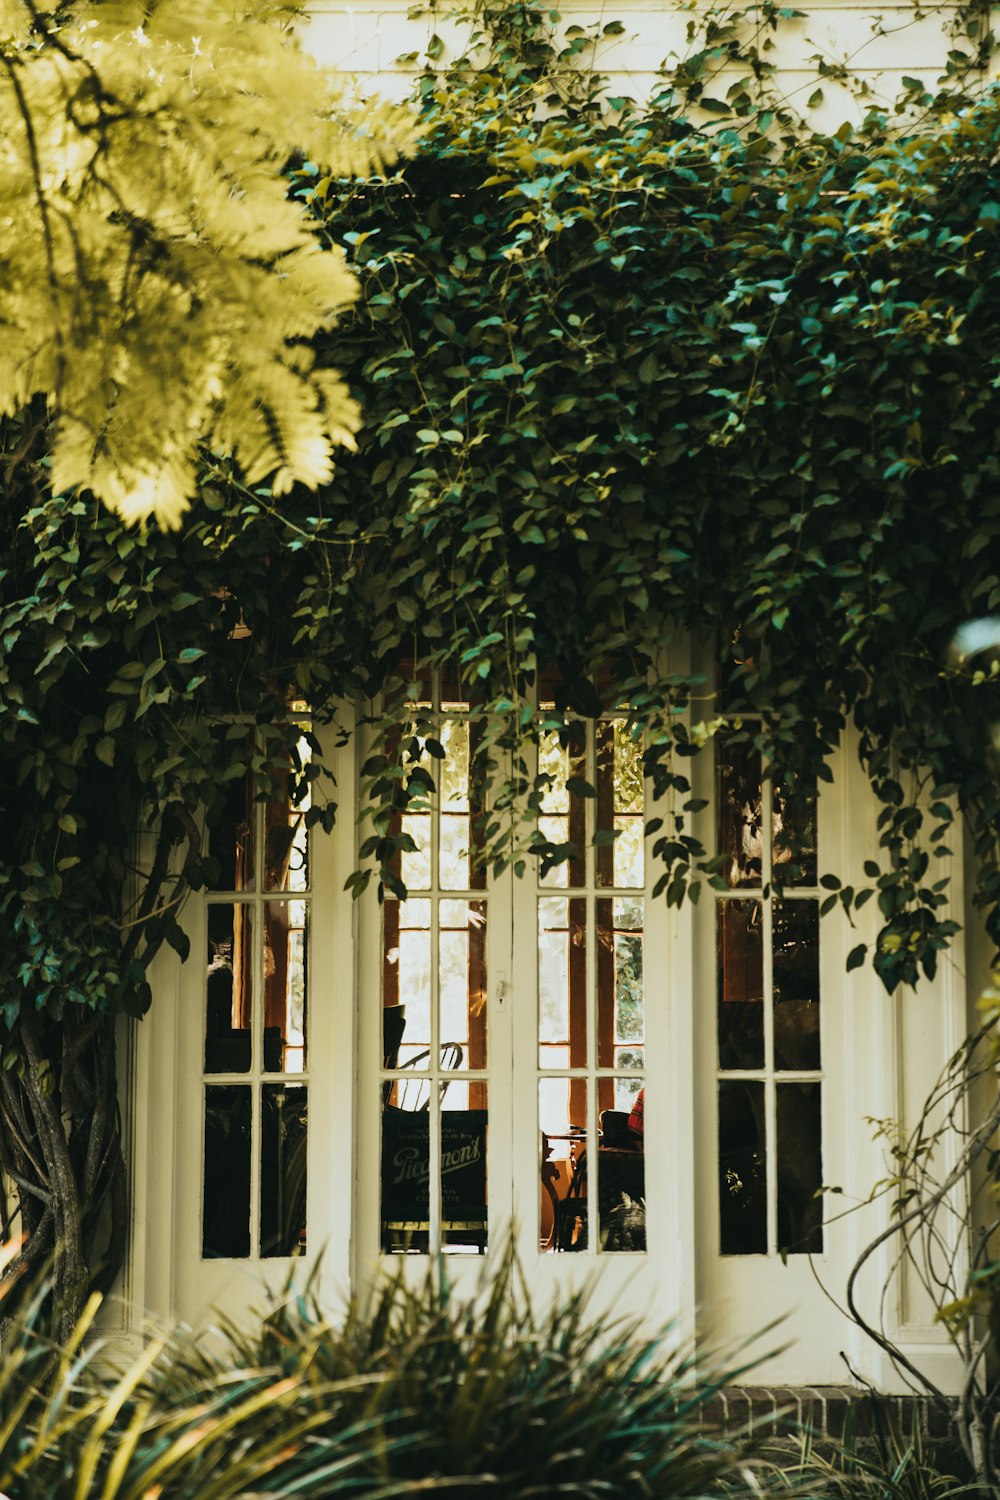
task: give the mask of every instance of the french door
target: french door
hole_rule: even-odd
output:
[[[522,878],[489,879],[475,857],[475,792],[470,770],[478,725],[467,704],[441,695],[427,706],[436,730],[428,760],[437,791],[400,826],[407,843],[399,864],[408,899],[368,903],[362,919],[358,1101],[357,1274],[362,1281],[388,1262],[419,1278],[430,1255],[446,1255],[451,1278],[468,1283],[514,1239],[529,1288],[543,1301],[587,1281],[597,1302],[617,1312],[676,1317],[693,1285],[690,1211],[681,1219],[681,1200],[692,1184],[690,1165],[676,1166],[685,1149],[649,1150],[648,1140],[678,1138],[669,1122],[690,1100],[690,1016],[673,1017],[667,923],[651,923],[640,750],[623,716],[577,727],[567,742],[553,733],[541,745],[537,768],[542,807],[537,827],[553,859],[529,862]],[[584,779],[598,789],[596,798],[578,795]],[[680,941],[675,958],[689,961]]]
[[[677,912],[653,897],[640,752],[623,715],[544,737],[538,756],[539,832],[551,857],[494,880],[475,858],[474,712],[455,690],[436,691],[422,712],[433,728],[423,745],[435,790],[406,816],[400,868],[408,899],[352,899],[343,886],[358,857],[347,791],[355,776],[352,750],[341,752],[342,814],[334,835],[305,838],[301,798],[260,805],[236,785],[227,820],[210,835],[220,868],[214,889],[190,908],[193,959],[180,971],[174,1123],[162,1125],[177,1150],[148,1148],[148,1174],[172,1170],[171,1310],[195,1323],[214,1307],[243,1318],[274,1288],[322,1263],[323,1293],[332,1303],[389,1267],[418,1279],[440,1252],[454,1282],[470,1286],[514,1238],[527,1285],[540,1304],[587,1283],[597,1307],[691,1330],[697,1304],[712,1343],[749,1335],[790,1310],[809,1335],[767,1378],[834,1380],[843,1327],[813,1284],[816,1267],[836,1286],[839,1228],[824,1223],[824,1186],[852,1181],[844,1119],[878,1112],[878,1098],[853,1090],[860,1067],[845,1068],[844,946],[834,916],[819,923],[822,866],[845,868],[844,798],[824,797],[800,836],[803,869],[777,894],[773,876],[790,848],[782,791],[773,789],[744,736],[703,758],[703,841],[726,857],[721,888]]]

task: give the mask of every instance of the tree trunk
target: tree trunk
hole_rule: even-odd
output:
[[[22,1269],[43,1270],[51,1279],[52,1336],[65,1341],[91,1291],[108,1292],[123,1265],[127,1233],[127,1194],[117,1093],[115,1018],[73,1007],[57,1021],[23,1007],[13,1038],[17,1063],[0,1074],[0,1164],[13,1187],[17,1208],[5,1218],[4,1235],[22,1232],[26,1238],[19,1255],[7,1270],[11,1277]]]

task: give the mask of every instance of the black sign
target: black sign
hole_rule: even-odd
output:
[[[429,1219],[429,1112],[407,1111],[388,1106],[383,1111],[382,1144],[382,1216],[384,1220],[427,1223]],[[441,1146],[442,1220],[481,1221],[486,1220],[486,1164],[487,1110],[450,1110],[441,1112]]]

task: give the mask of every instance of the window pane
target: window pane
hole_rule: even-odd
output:
[[[292,764],[279,778],[283,788],[278,796],[267,801],[264,807],[265,854],[265,889],[302,891],[308,888],[308,836],[304,816],[311,804],[309,785],[302,773],[311,760],[311,753],[305,737],[299,739],[295,758],[298,765]]]
[[[398,938],[398,990],[400,1003],[405,1006],[406,1022],[406,1043],[410,1046],[430,1046],[431,988],[431,957],[430,902],[410,900],[401,904],[399,917],[400,927]]]
[[[205,1072],[210,1073],[249,1072],[251,1065],[252,963],[252,907],[242,904],[212,904],[207,907],[208,949],[206,989]]]
[[[821,1118],[821,1085],[817,1082],[790,1082],[777,1085],[776,1114],[777,1131],[778,1249],[790,1254],[823,1252],[823,1202],[819,1195],[822,1184]]]
[[[599,885],[641,888],[644,882],[644,838],[642,750],[625,720],[599,721],[596,727],[597,829],[603,833],[612,832],[616,835],[613,845],[602,844],[597,847],[597,879]]]
[[[442,1245],[453,1253],[485,1253],[488,1235],[487,1159],[488,1117],[485,1082],[476,1084],[480,1108],[452,1107],[452,1090],[446,1094],[441,1115],[441,1203]]]
[[[598,1062],[601,1067],[641,1067],[642,1043],[644,1039],[642,907],[641,899],[618,900],[598,899],[596,903],[597,940],[598,1024]],[[638,919],[639,931],[633,928]]]
[[[429,1111],[425,1108],[402,1109],[387,1104],[382,1114],[381,1187],[381,1226],[382,1248],[388,1253],[426,1252],[429,1223]]]
[[[267,902],[264,907],[264,1011],[263,1064],[265,1072],[300,1071],[306,1066],[307,903],[300,900]]]
[[[723,1255],[764,1254],[767,1250],[767,1164],[763,1082],[727,1080],[718,1085],[719,1141],[720,1250]]]
[[[470,887],[469,861],[469,816],[442,813],[439,820],[439,885],[444,890],[462,890]]]
[[[402,832],[412,839],[416,846],[415,850],[402,850],[400,857],[400,876],[408,891],[417,891],[429,889],[431,885],[430,832],[431,820],[428,814],[407,814],[402,817]]]
[[[539,1084],[540,1151],[539,1159],[540,1245],[547,1252],[586,1250],[588,1235],[588,1211],[586,1145],[587,1099],[586,1079],[554,1078],[542,1079]]]
[[[773,815],[774,841],[772,859],[776,877],[780,877],[788,885],[814,886],[817,881],[817,798],[815,786],[794,798],[787,796],[780,780],[774,785],[774,808]]]
[[[587,1066],[586,970],[586,899],[543,897],[538,902],[538,947],[539,1043],[569,1043],[571,1066]],[[550,1064],[542,1047],[538,1058],[541,1068]]]
[[[598,1155],[598,1196],[600,1247],[604,1252],[635,1252],[646,1250],[644,1146],[644,1089],[633,1097],[633,1113],[629,1116],[619,1109],[602,1114],[602,1131]],[[621,1094],[616,1086],[615,1091],[616,1103]]]
[[[760,753],[746,741],[734,743],[730,737],[720,737],[717,744],[717,852],[725,858],[723,873],[729,887],[760,885],[762,878],[762,805]]]
[[[569,793],[566,783],[570,777],[584,777],[586,773],[586,727],[581,723],[571,726],[569,747],[561,744],[557,732],[542,733],[538,753],[538,775],[549,779],[540,789],[541,813],[538,824],[540,834],[548,842],[558,846],[573,845],[573,852],[570,858],[552,867],[540,880],[542,887],[555,889],[583,885],[586,878],[586,861],[584,851],[586,835],[586,811],[583,798]]]
[[[245,891],[254,888],[254,807],[251,788],[247,776],[241,776],[227,785],[222,807],[208,829],[208,854],[218,863],[219,873],[214,888],[221,891]]]
[[[486,972],[486,902],[480,901],[441,900],[439,908],[439,1034],[442,1044],[455,1043],[461,1046],[462,1056],[458,1066],[481,1068],[486,1066],[487,995]]]
[[[750,900],[722,900],[717,903],[717,1014],[720,1069],[758,1068],[764,1066],[763,1006],[763,907],[761,902]]]
[[[203,1258],[247,1258],[250,1253],[251,1113],[251,1091],[248,1086],[212,1085],[205,1088],[205,1118],[202,1249]]]
[[[262,1088],[261,1155],[260,1252],[262,1257],[278,1257],[302,1254],[306,1251],[307,1086],[269,1083]]]
[[[774,1035],[775,1067],[780,1070],[814,1070],[820,1067],[819,902],[811,900],[774,901],[773,916]]]

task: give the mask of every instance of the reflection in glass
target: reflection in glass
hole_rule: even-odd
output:
[[[820,1065],[819,902],[814,900],[786,900],[773,903],[774,1065],[778,1070],[816,1070]]]
[[[251,784],[245,775],[229,783],[225,791],[223,805],[216,820],[214,817],[208,829],[208,854],[218,864],[219,874],[214,888],[221,891],[243,891],[252,889],[254,880],[254,842],[253,838],[254,810]]]
[[[612,899],[600,898],[596,901],[598,1014],[598,1066],[609,1068],[641,1067],[644,1036],[642,906],[641,898]]]
[[[717,902],[717,1006],[719,1065],[724,1069],[764,1067],[763,997],[763,905],[757,900],[723,900]]]
[[[431,1028],[431,902],[411,899],[398,904],[398,947],[396,951],[396,963],[399,1000],[406,1006],[406,1042],[410,1051],[430,1046]],[[386,959],[391,965],[393,953],[387,952]]]
[[[250,1254],[251,1129],[252,1111],[250,1087],[242,1085],[211,1085],[205,1088],[205,1121],[203,1183],[202,1254],[203,1258],[247,1258]]]
[[[644,1120],[644,1100],[632,1119],[622,1109],[603,1113],[601,1118],[602,1132],[598,1153],[598,1201],[600,1248],[606,1252],[637,1252],[646,1250],[644,1130],[635,1127]],[[638,1080],[621,1080],[615,1079],[616,1104],[620,1094],[617,1084],[634,1084],[636,1088],[632,1101],[634,1106],[639,1097]]]
[[[468,720],[446,719],[441,722],[439,729],[440,741],[446,757],[436,765],[439,794],[439,864],[438,883],[441,889],[460,890],[470,886],[469,858],[471,813],[470,792],[470,726]]]
[[[571,857],[551,867],[540,879],[541,887],[557,889],[584,885],[586,875],[584,845],[586,834],[586,814],[583,798],[569,793],[567,782],[572,777],[582,778],[586,775],[585,727],[582,723],[571,726],[569,746],[562,744],[557,732],[542,733],[539,741],[538,760],[541,812],[538,822],[539,834],[547,842],[557,846],[573,845]]]
[[[439,821],[439,885],[444,890],[462,890],[470,887],[469,864],[469,816],[442,812]]]
[[[481,901],[441,900],[439,908],[439,1035],[443,1044],[461,1043],[465,1066],[472,1068],[486,1067],[487,990],[486,985],[486,903]]]
[[[767,1250],[767,1168],[763,1081],[723,1080],[718,1085],[720,1252],[725,1255],[764,1254]]]
[[[263,1084],[261,1116],[260,1251],[262,1258],[304,1254],[306,1247],[306,1204],[307,1088],[303,1085]]]
[[[776,1112],[777,1134],[777,1195],[778,1249],[790,1254],[823,1252],[822,1216],[821,1087],[819,1082],[789,1082],[777,1085]]]
[[[249,1071],[251,1063],[252,961],[252,908],[241,903],[210,903],[207,908],[208,943],[206,990],[205,1070],[209,1073],[240,1073]]]
[[[760,752],[746,741],[735,741],[729,736],[720,736],[717,742],[716,775],[717,787],[717,852],[725,858],[723,873],[729,887],[760,885],[762,880],[762,804]]]
[[[772,858],[775,877],[790,886],[814,886],[817,881],[817,797],[815,785],[793,798],[784,789],[779,780],[774,786],[773,801],[773,828],[774,832]]]
[[[429,1223],[429,1111],[425,1109],[406,1110],[388,1104],[382,1110],[381,1182],[380,1203],[382,1249],[387,1253],[426,1252]]]
[[[629,887],[642,888],[644,881],[644,821],[642,817],[616,815],[614,819],[615,841],[613,848],[613,885],[618,888]]]
[[[263,1043],[265,1071],[302,1071],[306,1061],[307,932],[307,903],[301,900],[270,901],[264,905],[264,1030]]]
[[[538,923],[539,1063],[541,1067],[563,1066],[551,1053],[552,1045],[569,1046],[571,1067],[582,1067],[587,1065],[586,964],[586,898],[541,897],[538,902]]]
[[[402,833],[412,840],[415,846],[414,850],[404,849],[400,855],[400,876],[408,891],[417,891],[429,889],[431,885],[430,816],[426,814],[405,814],[402,819]]]
[[[453,1253],[484,1253],[487,1246],[488,1215],[487,1164],[488,1123],[486,1083],[476,1084],[480,1102],[477,1108],[457,1107],[452,1104],[452,1090],[446,1094],[441,1115],[441,1213],[443,1247]]]
[[[597,852],[597,881],[602,886],[643,888],[644,880],[644,840],[642,747],[633,737],[627,720],[601,720],[596,727],[597,825],[598,831],[614,831],[614,845],[599,845]]]
[[[308,835],[305,816],[311,805],[310,785],[304,774],[311,760],[311,750],[305,736],[298,739],[292,763],[277,776],[280,789],[279,795],[268,799],[264,806],[265,890],[305,891],[309,883],[308,856]]]
[[[540,1212],[539,1227],[541,1248],[550,1252],[583,1250],[587,1247],[588,1225],[586,1146],[587,1105],[586,1100],[586,1080],[552,1077],[539,1081],[540,1159]]]

